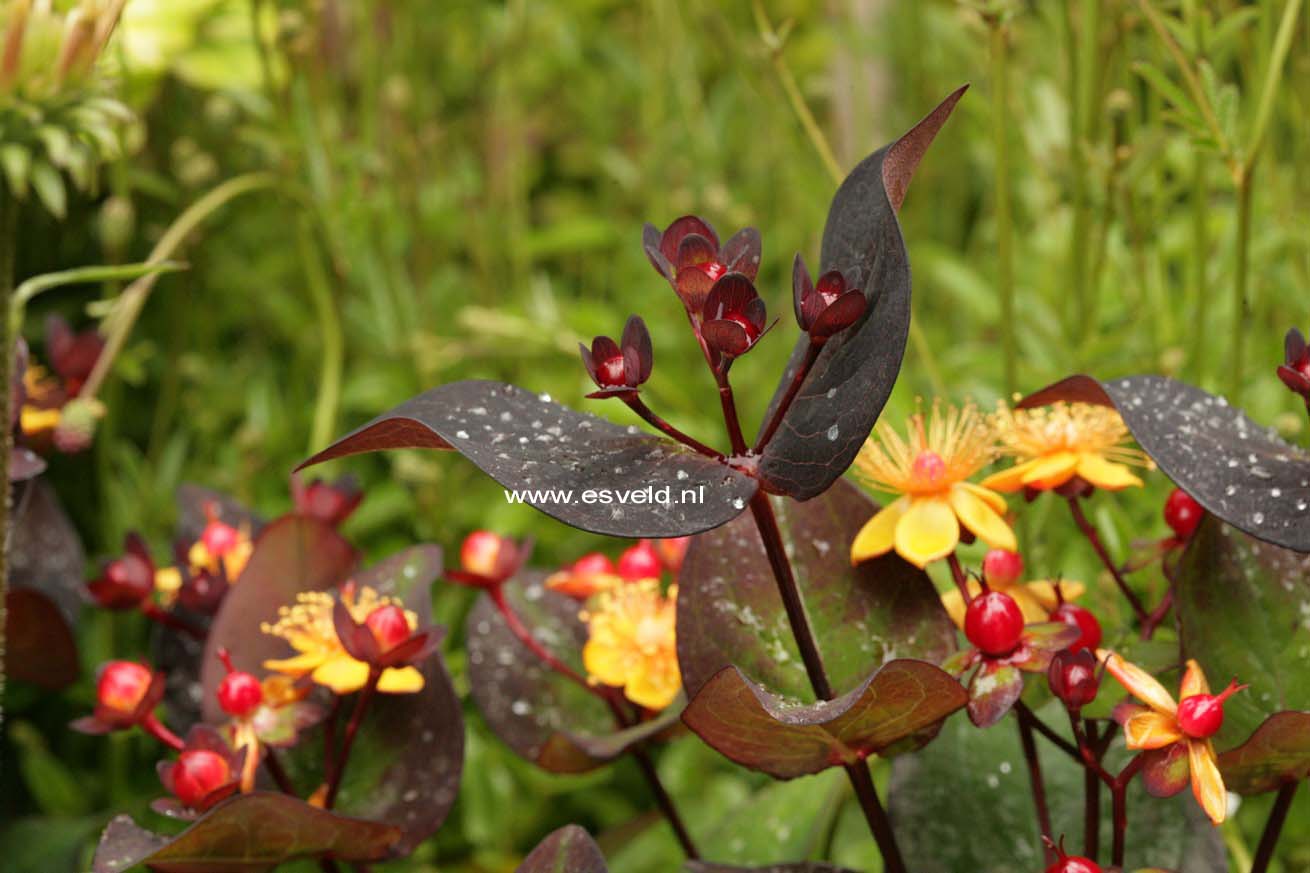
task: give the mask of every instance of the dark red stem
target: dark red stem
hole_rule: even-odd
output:
[[[671,797],[661,782],[653,762],[644,748],[639,746],[631,750],[631,755],[636,761],[657,803],[671,827],[687,858],[691,860],[699,859],[699,852],[681,818]]]
[[[1283,784],[1278,793],[1271,809],[1254,856],[1250,873],[1265,873],[1272,858],[1290,807],[1300,783],[1298,779]]]
[[[355,739],[369,705],[376,692],[382,672],[379,668],[371,667],[368,678],[358,698],[352,715],[347,725],[341,747],[329,782],[324,806],[329,810],[333,808]]]
[[[561,661],[541,644],[522,621],[509,603],[505,595],[503,586],[498,585],[488,589],[488,593],[512,634],[539,659],[552,669],[599,697],[608,698],[604,690],[592,684],[570,667]]]
[[[620,397],[624,403],[651,425],[672,438],[699,453],[721,461],[725,460],[725,456],[720,452],[708,446],[683,432],[652,411],[634,392],[633,394]]]
[[[1062,737],[1040,719],[1023,701],[1019,700],[1015,704],[1015,711],[1020,719],[1028,723],[1029,727],[1039,733],[1053,745],[1072,758],[1077,762],[1082,762],[1082,757],[1078,749]]]
[[[296,796],[295,791],[286,772],[272,747],[264,744],[264,764],[275,783],[282,792],[289,795]]]
[[[142,605],[142,612],[151,620],[163,626],[187,635],[201,642],[205,641],[207,634],[206,630],[189,621],[160,608],[156,603],[147,602]]]
[[[1043,778],[1032,727],[1022,710],[1016,710],[1016,718],[1023,752],[1027,766],[1041,841],[1045,845],[1046,863],[1051,864],[1056,858],[1053,846],[1050,818]]]
[[[955,552],[951,552],[947,557],[948,565],[951,571],[953,581],[961,595],[964,606],[967,608],[972,599],[967,582],[967,576]]]
[[[1084,856],[1096,861],[1099,851],[1100,809],[1100,779],[1095,769],[1084,765]],[[1091,719],[1082,721],[1088,739],[1079,746],[1092,755],[1097,736],[1097,727]],[[1077,715],[1071,715],[1073,725],[1077,731],[1078,720]]]
[[[1080,505],[1078,497],[1069,497],[1068,501],[1075,523],[1090,543],[1105,567],[1110,572],[1121,592],[1129,602],[1140,626],[1145,627],[1150,619],[1140,599],[1129,587],[1119,568],[1111,558],[1095,527],[1086,517]]]
[[[324,723],[324,770],[325,778],[330,777],[337,752],[337,726],[342,706],[342,697],[333,694],[333,701]]]
[[[770,419],[756,441],[754,448],[755,453],[760,453],[773,437],[804,382],[813,364],[822,348],[822,344],[817,344],[811,339],[805,358],[794,374],[792,380]]]
[[[1168,614],[1174,600],[1172,585],[1165,593],[1157,607],[1148,615],[1141,629],[1141,639],[1150,640],[1158,627]]]
[[[1132,779],[1140,769],[1143,763],[1143,759],[1140,754],[1133,758],[1113,780],[1111,785],[1113,817],[1113,832],[1112,865],[1116,867],[1122,867],[1124,862],[1127,823],[1126,798],[1127,789]]]
[[[734,456],[744,456],[747,452],[747,447],[741,427],[735,404],[735,400],[728,376],[728,367],[729,361],[725,359],[720,367],[714,371],[725,421]]]
[[[819,699],[830,700],[835,696],[823,664],[786,551],[772,506],[766,493],[757,492],[750,504],[790,625],[814,692]],[[883,858],[885,873],[907,873],[907,869],[885,810],[879,799],[866,762],[843,765]]]
[[[152,713],[145,716],[140,723],[142,728],[154,738],[175,751],[182,751],[185,747],[184,741],[165,726]]]

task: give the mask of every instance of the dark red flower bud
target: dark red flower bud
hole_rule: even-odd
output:
[[[1165,502],[1163,511],[1164,519],[1180,541],[1187,541],[1199,525],[1205,513],[1203,509],[1197,501],[1180,488],[1175,488],[1171,492]]]
[[[727,273],[739,271],[753,281],[757,274],[761,257],[761,242],[759,234],[753,227],[741,230],[720,247],[717,235],[707,221],[695,216],[684,216],[671,223],[663,233],[648,223],[643,230],[643,246],[652,264],[671,284],[693,317],[699,317],[706,297],[714,283]]]
[[[88,584],[89,591],[98,604],[107,609],[137,609],[154,591],[155,567],[143,540],[137,533],[130,533],[125,539],[123,556],[105,564],[99,576]]]
[[[830,271],[819,278],[816,286],[813,282],[801,256],[797,253],[793,265],[793,289],[795,314],[800,327],[809,334],[813,342],[822,343],[835,334],[852,325],[862,317],[867,307],[867,301],[862,291],[856,288],[849,288],[846,278],[838,271]]]
[[[634,581],[643,579],[658,578],[663,570],[663,566],[659,556],[650,540],[642,540],[635,545],[626,550],[622,553],[618,562],[618,574],[626,581]]]
[[[215,752],[203,749],[182,751],[172,770],[173,792],[186,807],[199,808],[208,796],[231,782],[232,772],[227,760]]]
[[[411,636],[411,629],[403,609],[393,603],[374,609],[366,618],[364,624],[372,633],[380,649],[384,653],[393,649]]]
[[[1010,596],[1001,592],[987,591],[972,599],[966,611],[965,622],[965,632],[967,639],[980,651],[989,656],[1000,656],[1010,653],[1018,646],[1024,629],[1024,620],[1021,610]]]
[[[1285,336],[1285,363],[1277,368],[1277,374],[1289,390],[1301,395],[1310,407],[1310,349],[1304,337],[1298,329],[1292,327]]]
[[[740,273],[729,273],[714,283],[705,301],[701,314],[701,335],[712,350],[728,358],[734,358],[747,352],[759,339],[765,331],[766,307],[749,278]]]
[[[253,674],[234,669],[228,649],[220,648],[217,654],[227,671],[216,692],[219,705],[227,713],[238,718],[243,718],[253,713],[263,702],[263,691],[261,683]]]
[[[351,476],[344,476],[332,483],[317,478],[307,485],[303,485],[298,477],[293,477],[292,487],[296,510],[299,515],[315,518],[335,527],[340,525],[355,511],[362,501],[364,495]]]
[[[1187,697],[1179,702],[1177,716],[1179,728],[1191,738],[1204,739],[1213,736],[1222,726],[1224,719],[1224,703],[1230,696],[1248,687],[1238,684],[1235,679],[1219,695],[1200,694]]]
[[[58,315],[51,315],[46,319],[45,332],[46,354],[52,369],[62,379],[64,389],[68,396],[76,395],[92,371],[105,346],[105,341],[98,331],[94,329],[74,333],[68,323]]]
[[[172,801],[158,801],[151,806],[163,814],[187,818],[194,817],[194,813],[205,811],[238,791],[247,751],[235,752],[216,729],[207,725],[197,725],[189,731],[176,761],[159,763],[157,771],[163,785],[185,809],[179,810]]]
[[[589,350],[585,345],[579,345],[580,353],[587,372],[601,391],[592,393],[589,397],[601,397],[633,391],[649,379],[653,366],[653,349],[649,332],[640,316],[633,315],[627,320],[620,343],[607,336],[595,337]]]
[[[461,548],[461,570],[447,570],[445,574],[450,581],[470,586],[488,588],[497,586],[514,576],[526,561],[531,549],[531,542],[519,543],[490,531],[474,531],[465,540]]]
[[[1017,552],[1006,549],[991,549],[985,554],[982,565],[983,577],[988,584],[998,587],[1004,587],[1012,585],[1018,582],[1024,572],[1024,564],[1022,556]]]
[[[1085,608],[1072,603],[1061,603],[1051,614],[1051,620],[1062,622],[1079,629],[1081,636],[1067,647],[1076,653],[1085,649],[1095,651],[1100,645],[1102,638],[1102,629],[1094,614]]]
[[[1048,669],[1048,680],[1052,693],[1070,709],[1075,710],[1087,705],[1096,698],[1099,688],[1098,664],[1095,657],[1091,651],[1084,649],[1076,652],[1072,650],[1063,650],[1054,655]]]

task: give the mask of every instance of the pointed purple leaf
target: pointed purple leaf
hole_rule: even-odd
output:
[[[527,857],[517,869],[515,873],[607,873],[608,869],[604,857],[599,848],[585,830],[576,825],[568,825],[547,836]]]
[[[739,231],[725,242],[720,253],[720,260],[728,272],[741,272],[753,281],[757,277],[762,255],[762,240],[759,232],[756,228],[748,227]]]
[[[572,499],[562,501],[541,493],[527,503],[567,524],[596,533],[626,537],[674,537],[713,528],[738,515],[757,487],[755,479],[634,426],[624,427],[568,409],[517,387],[494,382],[466,381],[433,388],[371,421],[305,462],[302,467],[353,454],[397,448],[455,449],[509,489],[566,490]],[[581,497],[587,489],[605,490],[608,494],[625,496],[644,492],[648,484],[676,486],[667,505],[656,499],[649,502],[585,502]],[[681,494],[705,496],[702,502],[678,500]]]

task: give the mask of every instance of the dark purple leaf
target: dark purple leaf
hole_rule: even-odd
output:
[[[720,252],[720,259],[726,271],[742,273],[753,281],[758,273],[762,252],[762,240],[758,230],[750,226],[739,231],[724,243]]]
[[[332,858],[343,861],[381,861],[393,856],[401,833],[398,827],[345,817],[310,805],[292,796],[256,791],[224,801],[175,837],[168,838],[145,831],[126,816],[115,817],[102,835],[93,863],[94,873],[120,873],[141,864],[159,873],[262,873],[294,858]]]
[[[1111,405],[1117,408],[1139,445],[1171,480],[1198,501],[1209,512],[1237,528],[1263,540],[1301,552],[1310,552],[1310,453],[1279,438],[1272,429],[1258,425],[1224,399],[1187,384],[1160,376],[1138,376],[1101,382],[1082,374],[1060,381],[1023,400],[1023,406],[1037,406],[1061,400]]]
[[[21,495],[16,498],[12,518],[9,584],[15,589],[28,588],[39,591],[54,603],[70,627],[75,627],[85,598],[86,558],[80,536],[64,510],[54,489],[44,480],[34,480],[21,486]]]
[[[1257,794],[1276,790],[1287,782],[1310,778],[1310,712],[1282,711],[1274,714],[1261,724],[1243,744],[1220,755],[1219,766],[1228,790],[1245,795]]]
[[[226,672],[217,654],[220,647],[229,650],[235,667],[261,676],[265,674],[263,661],[287,656],[287,643],[260,630],[261,624],[276,622],[279,608],[294,602],[298,592],[328,589],[344,580],[355,566],[357,556],[353,548],[329,525],[314,518],[288,515],[270,524],[259,536],[239,582],[227,595],[211,626],[200,668],[204,719],[213,722],[226,720],[216,700],[216,690]]]
[[[928,576],[893,554],[851,567],[847,548],[862,525],[877,511],[877,505],[849,483],[841,480],[822,496],[805,503],[773,498],[772,502],[805,606],[833,688],[840,694],[860,686],[880,665],[895,658],[916,658],[939,664],[955,649],[956,633]],[[733,665],[770,692],[805,703],[815,700],[753,518],[747,515],[692,540],[680,574],[677,626],[679,663],[689,698],[724,667]]]
[[[717,254],[717,244],[700,234],[692,233],[682,238],[678,245],[673,262],[679,271],[690,266],[698,265],[713,261]]]
[[[584,772],[605,764],[636,744],[663,734],[676,727],[682,704],[675,702],[657,717],[628,730],[618,730],[612,713],[604,703],[569,679],[546,667],[510,630],[488,594],[483,594],[470,612],[467,625],[468,665],[472,696],[491,729],[520,756],[552,772]],[[544,573],[531,571],[506,584],[505,593],[514,609],[541,644],[559,660],[584,676],[580,653],[587,637],[586,627],[579,619],[580,603],[543,587]]]
[[[3,676],[13,680],[29,682],[51,690],[60,690],[76,680],[80,672],[76,642],[65,618],[53,601],[38,590],[29,588],[14,588],[5,594],[5,646],[3,652]]]
[[[991,727],[1007,714],[1022,694],[1024,685],[1022,673],[1015,666],[989,661],[983,661],[969,683],[967,709],[970,720],[979,728]]]
[[[752,867],[746,867],[716,864],[695,861],[687,863],[686,870],[690,873],[854,873],[848,869],[824,863],[812,862],[789,863]]]
[[[515,873],[607,873],[608,869],[604,857],[599,848],[585,830],[576,825],[568,825],[547,836],[527,857],[517,869]]]
[[[937,667],[922,661],[905,659],[888,662],[850,692],[834,700],[800,707],[766,691],[733,667],[724,668],[698,691],[683,714],[683,721],[709,745],[740,764],[784,780],[818,772],[829,767],[855,763],[873,754],[909,751],[931,740],[944,717],[964,706],[968,697],[958,682]]]
[[[48,464],[38,455],[29,449],[22,447],[14,447],[10,455],[9,478],[11,482],[18,482],[31,480],[46,470]]]
[[[898,374],[909,332],[911,283],[908,257],[896,214],[920,159],[964,92],[963,87],[953,93],[903,137],[866,158],[851,172],[834,196],[824,230],[820,273],[838,270],[848,278],[856,277],[870,304],[862,320],[827,342],[761,459],[759,472],[768,489],[805,500],[824,492],[848,468],[880,414]],[[773,399],[770,412],[790,386],[796,369],[806,356],[809,338],[800,337]]]
[[[302,467],[349,455],[395,448],[429,448],[459,451],[508,489],[569,491],[568,499],[540,495],[526,502],[565,523],[596,533],[627,537],[674,537],[713,528],[738,515],[758,486],[754,478],[633,426],[625,427],[573,411],[517,387],[494,382],[466,381],[433,388],[373,420],[305,462]],[[643,494],[652,483],[656,489],[668,484],[670,495],[654,492],[652,502],[584,502],[583,491],[602,488],[612,495]],[[699,503],[677,499],[684,494],[705,496]]]

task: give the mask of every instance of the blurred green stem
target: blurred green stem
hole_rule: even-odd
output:
[[[5,681],[3,662],[6,640],[7,598],[9,562],[9,521],[11,497],[9,470],[13,439],[12,416],[13,393],[11,388],[15,335],[12,319],[8,317],[14,284],[18,203],[0,183],[0,399],[0,425],[3,429],[3,436],[0,440],[0,487],[4,488],[0,500],[0,693],[4,691]]]
[[[997,286],[1001,307],[1001,332],[1004,361],[1004,396],[1010,398],[1017,390],[1017,350],[1015,326],[1015,292],[1013,278],[1012,216],[1011,209],[1008,95],[1008,34],[1005,21],[998,14],[989,21],[992,83],[992,121],[995,155],[995,207],[997,262]]]
[[[1234,403],[1240,403],[1243,382],[1246,336],[1251,318],[1251,308],[1248,290],[1249,253],[1252,188],[1251,181],[1252,173],[1248,172],[1242,175],[1237,187],[1237,219],[1233,293],[1233,303],[1234,333],[1231,351],[1229,399]]]
[[[1208,225],[1209,191],[1207,176],[1208,157],[1198,149],[1193,156],[1193,176],[1190,197],[1192,213],[1192,254],[1191,275],[1193,307],[1191,325],[1194,337],[1207,336],[1208,290],[1206,281],[1209,256]],[[1204,384],[1207,357],[1202,343],[1188,343],[1192,378],[1198,384]]]
[[[298,229],[298,242],[306,283],[317,315],[323,350],[312,428],[308,450],[312,453],[327,445],[333,436],[340,403],[342,375],[344,360],[344,341],[340,319],[329,281],[316,245],[308,217],[302,217]]]

